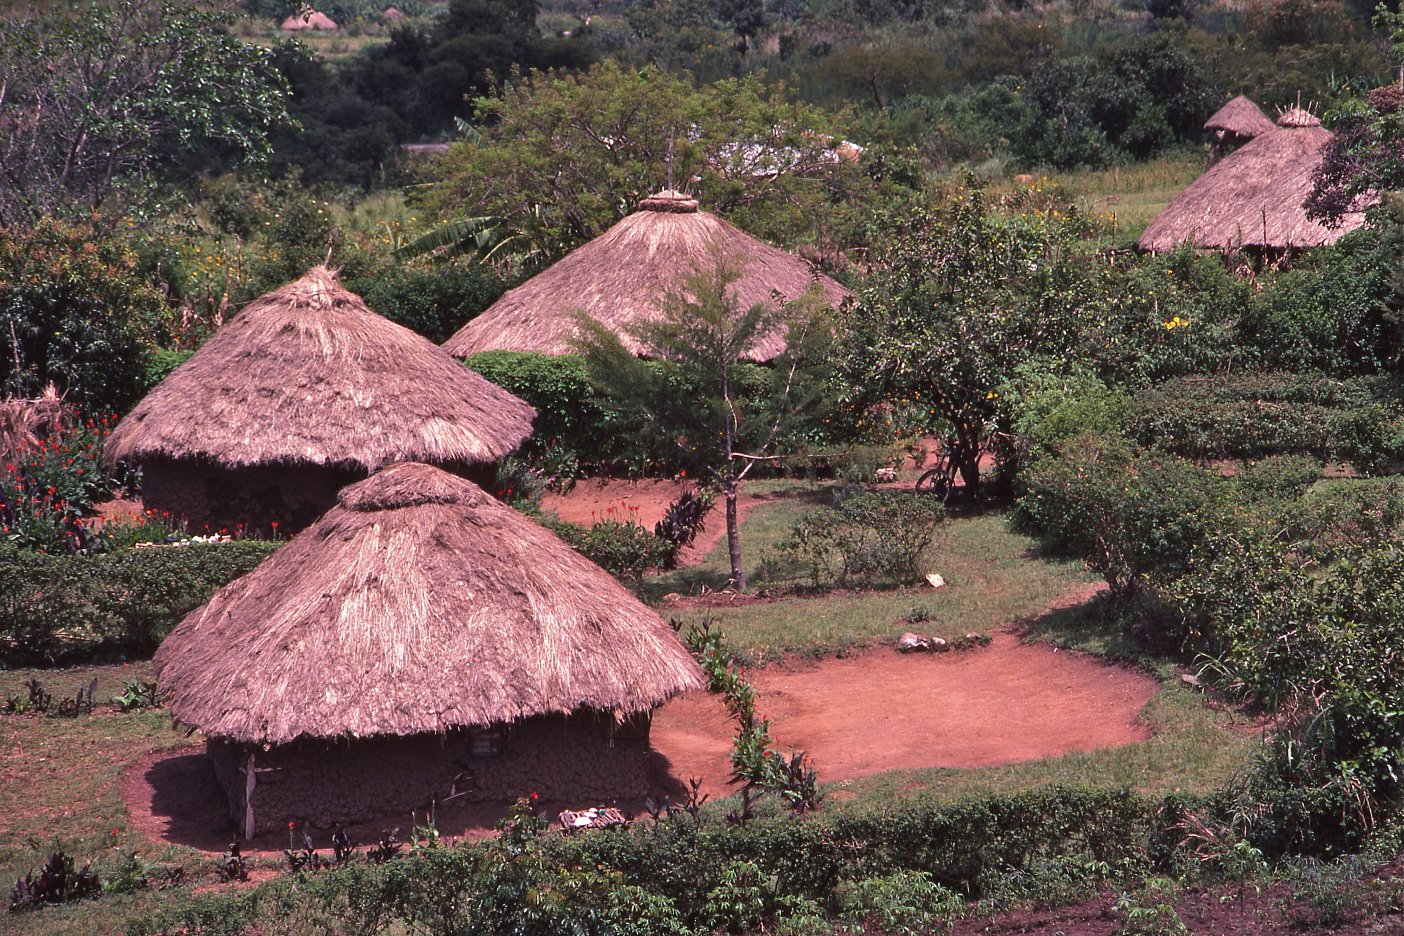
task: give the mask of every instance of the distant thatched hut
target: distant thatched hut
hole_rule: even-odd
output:
[[[105,458],[140,463],[145,506],[185,517],[194,531],[245,526],[265,530],[277,521],[285,534],[301,528],[334,505],[337,490],[390,462],[413,459],[471,471],[469,466],[497,461],[528,437],[535,411],[520,399],[469,371],[427,339],[374,313],[327,269],[318,266],[302,278],[254,301],[226,324],[198,352],[157,386],[116,428],[106,443]]]
[[[1214,137],[1208,164],[1212,166],[1228,154],[1256,137],[1274,130],[1276,125],[1247,96],[1239,95],[1231,100],[1211,116],[1204,125],[1204,129],[1213,133]]]
[[[795,299],[817,281],[835,307],[850,293],[831,278],[816,274],[804,260],[759,241],[711,213],[699,211],[697,201],[678,192],[665,191],[640,201],[638,210],[524,284],[510,291],[444,343],[444,348],[461,359],[482,351],[499,350],[558,355],[572,352],[576,313],[582,311],[614,331],[631,351],[641,354],[644,350],[628,330],[631,325],[658,319],[666,294],[683,289],[683,276],[711,266],[718,254],[737,265],[741,276],[732,286],[741,306],[774,305],[773,292]],[[758,341],[750,357],[758,361],[770,361],[784,350],[784,334],[771,334]]]
[[[1332,135],[1308,112],[1295,108],[1284,113],[1270,132],[1261,134],[1213,166],[1172,201],[1149,225],[1137,244],[1144,251],[1169,251],[1188,243],[1200,248],[1281,253],[1329,244],[1364,224],[1363,212],[1347,214],[1338,228],[1330,228],[1307,218],[1303,205],[1312,189],[1313,177]]]
[[[297,31],[308,30],[333,31],[339,30],[339,25],[328,16],[309,7],[305,7],[299,12],[289,16],[281,23],[281,29],[285,31]]]
[[[492,801],[538,791],[543,798],[593,803],[646,795],[650,788],[647,735],[651,710],[670,696],[703,685],[698,668],[669,626],[608,575],[549,532],[464,479],[421,464],[401,463],[343,490],[338,506],[249,574],[226,587],[172,631],[155,656],[159,683],[175,719],[201,729],[238,824],[249,837],[299,819],[324,828],[422,808],[430,803]]]
[[[396,22],[406,19],[406,14],[394,6],[385,9],[381,15],[384,20],[392,22]]]

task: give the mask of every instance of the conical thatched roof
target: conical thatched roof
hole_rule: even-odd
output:
[[[111,434],[104,449],[106,458],[139,460],[155,457],[206,460],[232,469],[264,464],[301,464],[372,470],[390,462],[411,459],[441,463],[494,461],[511,452],[530,434],[534,411],[527,403],[466,369],[425,338],[372,312],[360,298],[343,288],[332,271],[318,266],[300,279],[254,301],[219,330],[203,347],[148,394]]]
[[[1256,137],[1211,167],[1171,202],[1149,225],[1137,244],[1143,250],[1168,251],[1191,241],[1197,247],[1223,250],[1249,248],[1277,250],[1314,247],[1329,244],[1365,223],[1362,211],[1347,214],[1338,228],[1330,228],[1307,218],[1303,204],[1312,190],[1313,175],[1332,136],[1308,112],[1294,109],[1284,114],[1272,131]]]
[[[333,31],[339,30],[339,25],[328,16],[320,12],[306,7],[302,12],[287,17],[281,24],[281,29],[285,31],[298,31],[307,29]]]
[[[638,355],[646,350],[627,332],[630,325],[657,319],[667,292],[681,290],[683,276],[712,267],[717,254],[738,265],[741,276],[731,287],[743,309],[758,304],[773,305],[773,290],[790,299],[802,295],[816,277],[806,261],[759,241],[711,213],[699,211],[697,201],[680,193],[666,191],[641,201],[638,210],[521,286],[507,292],[496,303],[453,335],[443,347],[461,359],[482,351],[501,350],[557,355],[573,352],[576,313],[583,311],[619,335],[625,346]],[[784,351],[784,334],[763,336],[749,357],[759,361],[771,360]],[[850,293],[833,279],[817,277],[831,303],[836,306]]]
[[[243,742],[281,744],[303,737],[326,739],[439,732],[458,726],[483,726],[580,708],[642,712],[674,695],[703,685],[698,667],[667,624],[603,571],[549,532],[465,480],[422,464],[400,463],[342,490],[340,504],[249,574],[220,590],[206,605],[187,616],[161,645],[154,662],[173,717],[210,735]]]
[[[1231,100],[1211,116],[1204,125],[1205,130],[1220,131],[1240,137],[1250,139],[1275,129],[1275,124],[1255,103],[1245,96],[1239,95]]]

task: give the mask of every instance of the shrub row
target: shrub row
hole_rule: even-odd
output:
[[[1140,443],[1194,459],[1231,458],[1248,459],[1280,454],[1309,454],[1319,459],[1348,462],[1363,472],[1376,472],[1404,452],[1404,431],[1399,410],[1386,395],[1377,394],[1372,381],[1345,382],[1305,375],[1268,375],[1241,379],[1199,379],[1174,381],[1135,399],[1128,433]]]
[[[226,543],[134,549],[112,554],[57,556],[0,545],[0,666],[63,662],[127,653],[149,652],[184,615],[207,600],[216,589],[251,570],[278,547],[277,542],[239,541]]]
[[[949,890],[977,900],[996,877],[1035,869],[1051,855],[1079,856],[1084,869],[1166,869],[1176,859],[1182,834],[1177,825],[1193,810],[1217,809],[1213,803],[1176,794],[1154,799],[1123,791],[1052,788],[1015,794],[996,794],[951,805],[911,805],[877,815],[844,814],[805,821],[764,819],[738,825],[710,821],[697,826],[685,817],[644,824],[620,833],[524,840],[509,833],[496,842],[420,851],[380,867],[361,865],[318,875],[289,875],[241,894],[200,896],[128,923],[129,936],[183,932],[204,934],[382,932],[401,926],[434,934],[561,933],[685,934],[743,930],[807,918],[881,910],[854,898],[855,894],[881,895],[894,875],[920,874],[931,899],[943,907]]]

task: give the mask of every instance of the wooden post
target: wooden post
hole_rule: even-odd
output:
[[[255,753],[250,749],[245,766],[246,781],[245,786],[245,805],[244,836],[245,840],[252,840],[255,833],[255,826],[254,813],[251,800],[256,786]]]

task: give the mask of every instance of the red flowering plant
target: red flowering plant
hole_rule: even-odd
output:
[[[83,420],[70,410],[44,433],[18,440],[0,464],[0,538],[19,547],[52,553],[90,551],[95,541],[85,520],[92,514],[95,502],[110,495],[119,482],[101,464],[102,447],[116,420],[112,416]]]

